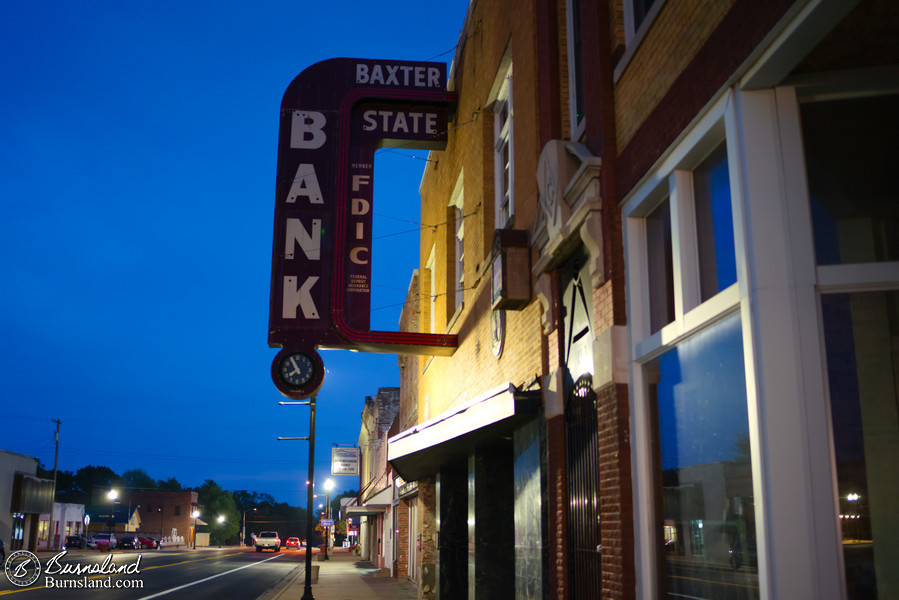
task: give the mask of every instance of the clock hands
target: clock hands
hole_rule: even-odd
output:
[[[294,370],[291,374],[290,372],[291,375],[296,374],[301,374],[301,372],[300,368],[297,364],[294,356],[291,356],[289,360],[294,369]]]

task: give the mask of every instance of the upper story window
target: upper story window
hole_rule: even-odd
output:
[[[723,141],[713,145],[711,151],[704,149],[710,144],[706,141],[700,144],[649,194],[643,224],[645,244],[650,330],[654,333],[675,320],[677,316],[710,299],[736,282],[736,267],[732,208],[726,146]]]
[[[634,42],[636,38],[642,37],[643,31],[641,28],[645,23],[650,23],[658,13],[665,0],[625,0],[624,4],[625,12],[624,10],[626,38],[629,45]]]
[[[507,67],[502,70],[497,82],[498,86],[494,103],[494,169],[495,191],[495,228],[500,229],[509,226],[514,212],[513,117],[514,119],[512,91],[512,66],[510,62]]]
[[[427,301],[424,306],[427,314],[423,316],[422,322],[428,323],[428,327],[427,332],[436,333],[436,300],[437,296],[435,267],[436,269],[435,256],[435,248],[432,246],[426,266],[422,286],[427,292]]]
[[[449,209],[449,215],[450,231],[453,235],[454,258],[451,279],[454,300],[453,309],[454,313],[460,310],[463,305],[465,284],[464,253],[464,195],[463,176],[460,172],[450,200]]]
[[[567,0],[567,31],[569,86],[569,104],[571,120],[571,140],[578,140],[584,131],[584,102],[582,53],[581,38],[580,0]]]

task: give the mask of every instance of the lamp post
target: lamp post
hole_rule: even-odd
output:
[[[107,532],[109,535],[107,546],[107,551],[112,549],[112,528],[115,524],[114,517],[114,505],[118,495],[117,491],[114,489],[110,489],[106,496],[110,502],[110,512],[109,519],[107,519]]]
[[[326,490],[326,510],[327,518],[331,520],[331,513],[330,494],[335,486],[334,480],[329,479],[325,481],[324,486]],[[331,544],[331,535],[332,527],[327,527],[327,536],[325,542],[325,560],[329,559]]]
[[[194,520],[193,535],[193,548],[195,551],[196,547],[197,539],[197,520],[199,516],[199,510],[194,510],[191,515]]]
[[[242,546],[245,546],[246,534],[246,513],[252,511],[258,510],[254,507],[243,512],[242,520],[241,543]]]

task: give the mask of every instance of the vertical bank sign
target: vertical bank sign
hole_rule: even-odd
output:
[[[370,331],[371,249],[375,150],[382,147],[441,149],[446,145],[449,116],[455,97],[446,90],[446,64],[342,58],[319,62],[300,73],[287,88],[281,104],[276,187],[268,346],[281,348],[272,365],[272,377],[280,392],[293,399],[310,398],[323,383],[324,369],[317,348],[340,348],[403,354],[453,354],[457,341],[454,335]]]

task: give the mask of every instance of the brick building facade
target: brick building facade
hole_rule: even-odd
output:
[[[421,598],[606,598],[729,597],[888,598],[899,589],[889,541],[899,528],[889,503],[896,486],[887,464],[899,460],[896,403],[899,259],[896,199],[886,174],[895,151],[899,52],[895,40],[899,8],[887,0],[532,0],[472,0],[454,59],[448,87],[459,96],[445,151],[432,153],[422,181],[421,261],[402,329],[458,335],[458,348],[451,357],[401,357],[401,417],[390,435],[387,455],[398,477],[419,487],[397,504],[397,573],[417,581]]]

